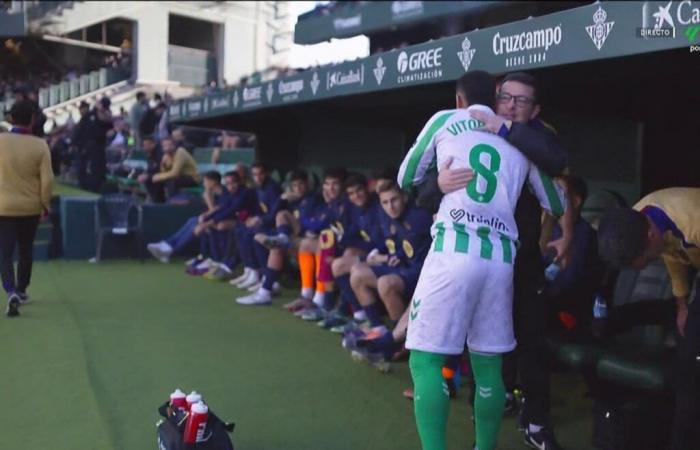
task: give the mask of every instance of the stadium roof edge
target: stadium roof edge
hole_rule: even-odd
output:
[[[332,38],[345,38],[363,34],[369,34],[395,27],[400,27],[415,24],[450,15],[457,16],[474,13],[498,6],[507,2],[501,1],[413,1],[405,2],[383,1],[371,2],[347,2],[328,14],[308,17],[300,16],[295,27],[294,39],[296,44],[314,44],[326,41]]]
[[[667,6],[667,2],[639,2],[610,1],[586,6],[470,32],[366,57],[358,60],[311,69],[302,73],[259,84],[229,89],[216,94],[185,99],[171,105],[168,111],[171,121],[182,122],[235,114],[244,114],[250,111],[349,95],[453,81],[469,70],[483,70],[496,74],[687,47],[700,43],[700,33],[691,33],[700,23],[693,23],[700,15],[699,9],[688,1],[671,3],[671,14],[677,21],[655,28],[654,12]]]

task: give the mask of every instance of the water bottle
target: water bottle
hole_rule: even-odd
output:
[[[553,262],[545,269],[544,274],[547,281],[551,282],[555,280],[561,270],[561,268],[557,263]]]
[[[597,294],[594,301],[593,310],[593,314],[594,318],[599,319],[606,318],[608,314],[607,308],[607,304],[604,298],[599,294]]]
[[[187,406],[186,401],[186,397],[185,393],[178,388],[170,395],[170,405],[173,410],[181,409],[185,409]]]
[[[183,442],[186,444],[195,444],[206,441],[208,438],[207,433],[208,408],[206,404],[200,401],[192,406],[188,416],[183,435]]]
[[[195,391],[192,391],[188,396],[187,394],[186,400],[187,410],[190,411],[193,405],[201,401],[202,401],[202,395]]]

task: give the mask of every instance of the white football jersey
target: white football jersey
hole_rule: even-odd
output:
[[[447,194],[442,199],[432,231],[434,242],[432,251],[443,252],[475,253],[486,259],[502,260],[511,264],[514,258],[518,232],[514,217],[514,211],[523,186],[527,182],[529,187],[538,198],[543,208],[558,216],[563,213],[566,203],[563,190],[506,140],[495,134],[476,130],[484,124],[471,117],[470,111],[479,110],[494,115],[493,111],[486,106],[474,105],[466,109],[444,110],[437,113],[428,121],[402,163],[398,175],[398,181],[404,189],[421,183],[427,171],[436,166],[440,168],[448,158],[452,158],[451,168],[471,168],[474,172],[474,179],[463,189]]]

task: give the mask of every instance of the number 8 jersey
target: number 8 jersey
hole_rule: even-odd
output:
[[[474,177],[465,188],[448,194],[442,199],[432,231],[434,252],[468,253],[485,259],[510,263],[514,261],[518,232],[514,217],[514,210],[522,188],[526,182],[544,208],[556,216],[563,214],[565,202],[563,190],[526,158],[514,147],[498,135],[478,130],[484,124],[471,117],[470,111],[479,110],[494,115],[490,108],[480,105],[473,105],[466,109],[444,110],[436,113],[427,123],[401,164],[398,176],[399,185],[405,189],[421,183],[427,171],[443,165],[450,157],[453,161],[450,168],[471,168],[474,172]]]

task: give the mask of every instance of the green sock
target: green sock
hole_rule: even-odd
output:
[[[502,364],[502,355],[489,355],[470,352],[470,358],[476,386],[474,406],[474,412],[476,427],[476,449],[481,450],[495,450],[505,403],[505,388],[503,383],[501,370]]]
[[[449,394],[447,386],[442,375],[442,368],[446,360],[446,356],[438,354],[412,350],[410,356],[409,364],[414,384],[414,407],[416,422],[423,450],[446,450],[446,431],[449,412]]]

